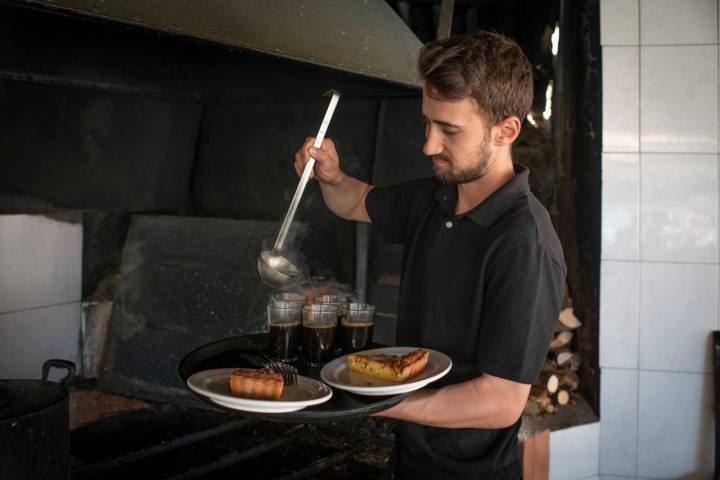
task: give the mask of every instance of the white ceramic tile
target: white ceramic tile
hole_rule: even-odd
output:
[[[637,45],[639,42],[639,0],[600,0],[600,7],[601,35],[601,45]]]
[[[714,417],[712,409],[712,375],[640,371],[639,394],[639,434],[638,475],[645,477],[676,479],[681,478],[711,478],[714,447]]]
[[[717,169],[718,155],[694,154],[641,154],[641,223],[641,259],[653,261],[696,262],[716,263],[718,257],[717,228],[718,190]]]
[[[602,158],[603,181],[602,186],[602,258],[610,260],[639,260],[639,197],[640,189],[639,154],[603,153]]]
[[[599,471],[598,463],[599,457],[599,423],[594,423],[550,432],[550,447],[549,478],[556,480],[575,480],[596,475]]]
[[[601,368],[600,427],[600,473],[607,474],[635,476],[636,472],[637,444],[637,410],[638,388],[638,370],[632,370]]]
[[[41,215],[1,215],[0,220],[0,313],[81,300],[82,252],[82,224],[61,222]]]
[[[641,47],[641,150],[645,152],[717,152],[718,125],[717,121],[718,101],[717,46],[702,46]]]
[[[640,302],[639,283],[639,262],[625,262],[601,261],[600,309],[600,350],[599,354],[601,367],[638,368],[639,306]]]
[[[639,80],[639,47],[604,47],[603,52],[603,144],[603,151],[610,152],[637,152],[639,148],[640,85]]]
[[[717,0],[640,0],[640,19],[641,41],[642,45],[659,44],[667,45],[684,44],[717,44]]]
[[[712,372],[710,334],[717,326],[718,306],[717,265],[657,263],[641,263],[641,272],[639,365],[641,369],[662,370],[677,372]]]
[[[81,302],[4,314],[0,314],[0,378],[40,378],[42,365],[45,360],[52,358],[66,359],[75,362],[79,370],[79,339],[81,312]]]

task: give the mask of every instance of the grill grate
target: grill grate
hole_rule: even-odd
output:
[[[156,402],[145,409],[125,412],[84,425],[71,432],[72,480],[100,479],[107,480],[147,477],[164,480],[211,479],[242,475],[246,478],[267,479],[335,478],[360,479],[384,478],[384,471],[392,454],[393,444],[392,423],[386,420],[367,418],[351,421],[314,425],[267,422],[219,412]]]

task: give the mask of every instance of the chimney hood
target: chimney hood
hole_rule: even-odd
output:
[[[416,69],[416,59],[422,43],[384,0],[204,0],[200,2],[192,0],[164,0],[142,1],[112,0],[26,0],[21,2],[29,6],[47,8],[169,33],[185,37],[316,65],[412,87],[420,87],[421,82]]]

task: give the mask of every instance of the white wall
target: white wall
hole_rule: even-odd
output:
[[[69,223],[38,215],[0,215],[0,378],[40,378],[42,363],[48,358],[61,358],[74,361],[79,370],[79,339],[81,308],[82,242],[82,226],[79,215],[68,217]],[[53,372],[50,379],[56,379],[62,372]]]
[[[720,327],[718,316],[718,0],[601,0],[601,22],[603,62],[603,186],[600,342],[601,390],[599,474],[646,478],[712,478],[714,445],[714,427],[710,333]]]

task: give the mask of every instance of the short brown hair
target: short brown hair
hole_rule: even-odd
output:
[[[531,109],[533,97],[532,69],[527,58],[519,46],[514,40],[497,33],[483,31],[430,42],[423,47],[418,58],[418,69],[429,90],[446,99],[459,100],[470,96],[476,100],[481,112],[492,125],[510,116],[516,116],[522,121]]]

